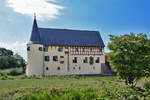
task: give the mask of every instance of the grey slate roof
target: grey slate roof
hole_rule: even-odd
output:
[[[61,29],[44,28],[38,28],[36,20],[36,17],[34,20],[31,36],[30,41],[32,41],[32,43],[42,44],[47,45],[57,45],[62,46],[60,45],[75,46],[104,46],[104,44],[99,32],[97,31],[85,31],[77,30]]]
[[[31,35],[30,40],[31,41],[34,43],[40,43],[41,42],[40,39],[40,33],[39,32],[37,23],[36,18],[34,18],[33,27],[32,26],[32,31]]]

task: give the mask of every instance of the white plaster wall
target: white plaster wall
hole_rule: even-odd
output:
[[[53,75],[67,75],[68,74],[67,67],[67,55],[65,53],[65,49],[63,46],[63,51],[61,52],[58,51],[58,46],[49,46],[48,48],[48,52],[44,52],[44,56],[49,56],[50,57],[50,61],[48,62],[44,61],[44,73],[46,76]],[[58,56],[58,61],[53,61],[53,56]],[[60,61],[64,61],[64,64],[60,64]],[[60,58],[60,56],[64,56],[64,58]],[[56,69],[59,67],[60,67],[60,70]],[[48,67],[48,70],[46,70],[46,67]]]
[[[98,57],[102,58],[100,56],[86,55],[70,55],[70,59],[69,57],[70,61],[70,70],[71,74],[101,74],[101,58],[100,61],[99,63],[95,63],[96,58]],[[94,63],[92,64],[89,63],[89,58],[90,56],[94,57]],[[74,59],[74,57],[77,57],[77,63],[72,63],[72,59]],[[88,58],[88,62],[87,63],[83,63],[83,61],[85,58],[86,56]],[[93,68],[94,66],[95,68],[96,69]],[[74,68],[75,66],[75,70]],[[80,70],[79,68],[80,66]]]
[[[68,54],[65,54],[65,50],[66,51],[65,47],[63,47],[63,52],[59,52],[58,50],[58,46],[49,46],[48,48],[48,52],[44,52],[44,56],[48,56],[50,57],[50,61],[48,62],[44,61],[44,73],[46,76],[53,75],[63,75],[80,74],[102,74],[101,69],[101,63],[105,63],[105,60],[104,55],[73,55],[69,54],[69,72],[67,68],[68,64]],[[94,57],[94,64],[89,64],[89,58],[90,56]],[[58,61],[56,62],[53,61],[53,56],[58,56]],[[77,57],[78,61],[77,63],[73,63],[72,60],[75,58],[73,57]],[[88,57],[88,63],[83,63],[83,59],[85,59],[85,57]],[[98,56],[100,58],[100,62],[99,63],[95,63],[95,61]],[[64,61],[64,64],[60,64],[60,61]],[[60,56],[64,56],[64,58],[60,58]],[[56,69],[59,67],[60,67],[60,70]],[[48,70],[46,70],[46,67],[48,67]],[[92,68],[95,67],[95,69]],[[78,68],[80,67],[81,69]],[[75,66],[75,70],[74,68]],[[69,48],[70,50],[70,47]]]
[[[63,47],[63,51],[61,52],[58,51],[59,46],[48,46],[48,52],[40,51],[39,52],[39,47],[43,47],[42,48],[45,46],[38,44],[27,44],[28,47],[30,47],[30,51],[27,51],[27,66],[26,73],[28,76],[37,75],[44,75],[48,76],[53,75],[64,75],[81,74],[102,74],[103,72],[101,70],[101,64],[104,63],[105,63],[104,48],[103,51],[103,55],[71,55],[70,50],[72,47],[67,48],[69,49],[65,49],[65,47]],[[94,63],[91,65],[89,62],[89,58],[90,56],[94,57]],[[48,61],[48,62],[44,60],[45,56],[49,56],[50,57],[50,61]],[[58,61],[53,61],[53,56],[58,56]],[[83,60],[86,58],[84,57],[88,57],[88,63],[83,63]],[[100,58],[100,62],[99,63],[95,63],[95,61],[98,56]],[[77,63],[73,63],[73,61],[71,61],[75,58],[73,57],[77,57]],[[68,69],[68,57],[69,57],[69,70]],[[69,55],[69,56],[68,55],[68,53],[65,53],[65,51],[69,51]],[[62,63],[61,65],[60,61],[64,61],[63,65]],[[60,58],[60,56],[64,56],[64,58]],[[58,70],[58,67],[60,67],[60,70]],[[48,70],[45,69],[48,67]],[[95,68],[95,69],[93,68],[94,66]],[[80,70],[79,68],[80,66]]]
[[[26,75],[29,76],[35,75],[40,76],[38,75],[43,75],[43,53],[44,55],[43,51],[39,51],[39,47],[42,47],[43,49],[43,45],[37,44],[27,44],[27,47],[30,47],[30,51],[27,51],[27,64]]]

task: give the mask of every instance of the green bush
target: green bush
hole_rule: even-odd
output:
[[[13,70],[11,70],[8,74],[8,75],[15,76],[20,75],[22,73],[15,69]]]
[[[28,90],[25,92],[22,91],[20,97],[19,95],[14,99],[17,100],[144,100],[144,98],[148,98],[146,99],[149,100],[150,98],[150,96],[148,92],[146,95],[142,95],[145,94],[140,92],[130,88],[116,87],[103,87],[103,89],[85,88],[79,88],[73,89],[75,88],[58,89],[55,88],[49,89],[33,88],[35,89]],[[20,94],[19,92],[18,94]]]
[[[8,74],[4,72],[0,72],[0,77],[7,75]]]
[[[144,83],[144,86],[143,86],[146,90],[150,90],[150,82],[148,82]]]
[[[0,79],[3,80],[13,80],[14,78],[13,77],[6,75],[8,74],[4,72],[0,72]]]

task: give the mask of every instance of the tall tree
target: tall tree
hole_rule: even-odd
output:
[[[24,73],[25,73],[26,66],[26,62],[21,56],[16,53],[16,54],[12,56],[16,59],[18,65],[20,66],[18,67],[22,67],[23,74]]]
[[[6,48],[0,48],[0,56],[9,56],[13,55],[13,51],[5,49]]]
[[[0,48],[0,69],[4,69],[13,68],[22,67],[23,69],[23,74],[25,71],[26,63],[24,59],[19,55],[18,54],[12,55],[14,54],[13,51],[5,49],[6,48]]]
[[[110,58],[109,60],[112,65],[116,67],[115,68],[120,77],[125,80],[126,84],[128,85],[135,86],[138,80],[142,77],[150,74],[150,38],[149,40],[146,34],[139,34],[135,35],[134,33],[129,33],[131,34],[120,35],[122,36],[116,36],[110,35],[110,41],[108,44],[108,48],[110,49],[109,58]]]

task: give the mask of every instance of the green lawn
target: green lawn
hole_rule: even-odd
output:
[[[123,81],[122,81],[117,77],[89,77],[81,76],[83,77],[73,76],[65,76],[47,77],[36,77],[29,79],[30,78],[26,78],[22,75],[20,76],[14,77],[14,79],[12,80],[0,80],[0,96],[5,96],[6,98],[6,100],[9,100],[11,97],[15,95],[15,92],[18,96],[17,92],[14,91],[18,90],[22,90],[25,91],[18,94],[21,95],[31,90],[32,88],[35,92],[37,88],[38,89],[40,89],[37,91],[44,89],[53,89],[51,88],[60,89],[61,92],[61,89],[83,89],[83,91],[81,90],[83,93],[84,89],[96,89],[94,93],[98,95],[99,94],[103,94],[104,96],[108,96],[109,98],[108,100],[112,97],[113,98],[114,96],[109,97],[109,95],[116,94],[115,92],[122,94],[122,89],[126,90],[126,86],[125,86]],[[150,80],[150,78],[144,78],[139,82],[140,87],[142,84],[140,83],[143,83],[148,80]],[[127,92],[127,94],[137,93],[131,91]],[[28,99],[31,100],[41,100],[39,99]],[[126,94],[126,92],[127,91],[123,91],[124,94]],[[35,93],[33,93],[33,95],[38,95]],[[68,100],[73,100],[73,99],[65,99]],[[109,92],[113,92],[109,94],[108,94]],[[73,91],[71,90],[66,90],[69,91]],[[74,100],[77,100],[75,98]],[[89,99],[88,99],[86,100],[91,100]],[[101,99],[99,100],[104,100],[102,99]],[[24,100],[26,100],[25,98]],[[61,100],[63,100],[62,98]],[[13,92],[13,95],[12,94]],[[11,93],[11,96],[10,95]],[[149,95],[150,97],[150,94]],[[10,98],[7,98],[8,97]]]
[[[48,78],[34,79],[36,78],[28,79],[23,79],[19,77],[15,77],[15,79],[13,80],[0,80],[0,94],[6,93],[13,90],[20,88],[29,88],[38,87],[42,88],[53,87],[66,88],[73,87],[77,88],[75,87],[98,87],[101,85],[98,83],[106,81],[107,82],[113,80],[117,80],[117,78],[115,77],[78,77],[70,76],[72,77],[67,76],[63,77],[59,76],[60,77],[52,77]]]

